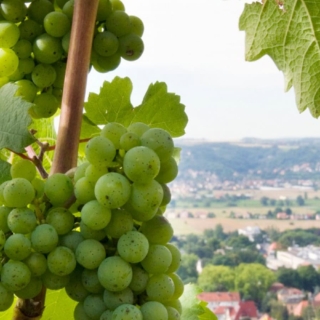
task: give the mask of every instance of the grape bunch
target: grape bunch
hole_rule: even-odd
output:
[[[0,311],[4,311],[12,305],[14,295],[24,299],[32,299],[45,287],[52,290],[65,289],[68,296],[78,302],[74,311],[74,320],[178,320],[182,311],[179,299],[184,289],[183,282],[176,273],[180,263],[180,253],[177,247],[170,243],[174,231],[163,214],[172,197],[167,183],[174,180],[178,172],[178,167],[174,157],[174,143],[169,133],[163,129],[150,127],[144,123],[136,122],[127,127],[111,121],[102,128],[100,135],[89,140],[85,147],[86,158],[83,163],[65,174],[57,173],[44,180],[37,177],[33,163],[27,160],[16,161],[11,168],[12,179],[0,184],[0,250],[1,254],[0,301]]]
[[[1,0],[0,5],[0,87],[9,82],[13,82],[18,86],[17,95],[33,104],[30,110],[30,115],[34,118],[47,118],[53,116],[60,107],[69,48],[70,34],[74,5],[74,0],[35,0],[31,1],[15,0]],[[91,65],[99,72],[106,72],[116,69],[121,62],[121,58],[131,61],[138,59],[142,54],[144,47],[141,37],[144,30],[143,22],[138,17],[128,15],[122,2],[118,0],[99,0],[98,12],[96,19],[95,32],[92,47]]]

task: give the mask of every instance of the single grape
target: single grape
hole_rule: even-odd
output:
[[[115,310],[118,307],[123,304],[134,304],[134,296],[132,290],[128,288],[124,288],[126,289],[117,292],[113,292],[106,290],[104,290],[103,299],[107,308],[111,310]]]
[[[24,76],[28,75],[29,80],[30,79],[29,74],[31,74],[35,66],[35,63],[33,58],[29,57],[29,58],[19,60],[18,71]],[[21,80],[17,80],[19,81],[23,80],[22,78]],[[34,100],[30,101],[31,102]]]
[[[145,258],[141,263],[142,267],[150,274],[154,274],[165,273],[168,269],[172,261],[172,257],[171,253],[169,249],[162,245],[151,245],[149,249],[148,253]]]
[[[85,172],[87,168],[90,164],[89,162],[85,162],[83,163],[77,167],[74,173],[74,182],[76,182],[81,178],[85,176]]]
[[[0,230],[1,230],[5,233],[6,233],[10,231],[10,229],[7,223],[7,219],[12,209],[13,208],[3,207],[5,206],[0,206]]]
[[[0,11],[3,17],[8,21],[10,21],[16,23],[23,21],[26,16],[27,12],[27,9],[24,3],[20,0],[3,0],[1,3],[0,7]]]
[[[9,291],[5,288],[1,282],[0,283],[0,312],[5,311],[8,309],[9,309],[13,302],[14,298],[14,297],[13,293]]]
[[[155,179],[159,182],[164,184],[167,183],[171,182],[177,177],[178,171],[178,166],[174,158],[172,157],[171,156],[168,160],[161,162],[161,165],[160,170],[158,174]]]
[[[55,229],[58,235],[62,235],[66,234],[72,230],[74,225],[74,217],[71,212],[67,209],[62,207],[57,207],[49,210],[49,211],[46,218],[46,223],[53,226]]]
[[[83,286],[81,278],[82,268],[78,267],[70,274],[70,279],[68,283],[65,288],[65,290],[68,296],[72,299],[79,302],[84,300],[89,294],[89,290],[88,292],[84,286]]]
[[[54,7],[52,3],[48,0],[35,0],[33,1],[32,1],[27,10],[28,16],[31,19],[42,25],[44,19],[47,14],[53,11],[54,11]]]
[[[111,310],[108,310],[104,311],[101,315],[99,320],[112,320],[112,318],[113,312]]]
[[[73,230],[68,233],[61,236],[59,241],[60,245],[67,247],[73,251],[75,253],[77,247],[84,239],[84,238],[80,232],[78,231]]]
[[[35,86],[33,82],[29,80],[24,79],[15,82],[18,86],[18,88],[15,94],[16,96],[20,96],[21,97],[25,100],[29,102],[33,102],[36,96],[39,89]],[[26,161],[28,160],[23,160]]]
[[[47,269],[45,273],[41,276],[41,280],[42,280],[44,285],[47,289],[54,290],[58,290],[63,288],[69,283],[70,279],[70,275],[66,275],[62,276],[57,275],[51,272]]]
[[[19,59],[24,59],[29,58],[32,52],[32,46],[31,42],[25,39],[20,39],[12,48],[12,49],[17,55]],[[20,35],[20,31],[18,27],[17,28]],[[0,24],[0,30],[1,28],[1,22]]]
[[[20,31],[18,27],[15,23],[6,21],[0,21],[0,47],[3,48],[8,48],[12,47],[16,45],[19,39],[20,33]]]
[[[42,32],[42,25],[41,27],[42,21],[39,23],[31,19],[29,19],[24,21],[19,25],[20,35],[20,39],[24,39],[29,41],[33,41],[36,37],[40,36]],[[33,3],[35,2],[34,0]]]
[[[161,203],[160,206],[161,207],[165,206],[169,204],[171,200],[171,192],[169,187],[165,184],[161,183],[161,186],[163,190],[163,198]]]
[[[91,318],[89,319],[98,320],[99,320],[102,313],[107,309],[102,296],[101,294],[89,294],[85,299],[83,303],[85,313]]]
[[[98,33],[94,38],[93,43],[93,47],[96,52],[100,55],[104,57],[107,57],[112,55],[116,53],[118,49],[119,45],[119,41],[117,37],[112,33],[108,31],[103,31],[105,32]]]
[[[143,317],[141,312],[136,306],[129,304],[124,304],[120,306],[113,311],[112,320],[143,320]]]
[[[167,243],[165,246],[169,249],[172,255],[172,261],[167,271],[167,273],[172,273],[178,270],[179,267],[181,262],[181,254],[178,248],[174,245],[170,243]]]
[[[105,229],[106,234],[111,237],[116,239],[120,238],[123,234],[133,229],[133,219],[130,213],[125,210],[115,209],[113,211],[112,209],[111,219],[109,223]]]
[[[135,147],[140,146],[141,142],[140,143],[140,138],[135,133],[129,132],[127,132],[121,136],[120,141],[120,149],[127,151]]]
[[[103,293],[104,289],[100,282],[99,281],[97,271],[97,269],[91,269],[93,270],[88,269],[84,269],[81,275],[81,280],[82,284],[87,291],[91,293]]]
[[[43,23],[45,31],[50,35],[54,37],[63,37],[66,33],[70,31],[71,27],[71,23],[68,17],[65,13],[56,11],[47,14],[44,19]]]
[[[47,224],[43,224],[38,226],[37,226],[31,234],[31,242],[33,249],[37,252],[44,253],[48,253],[50,252],[57,246],[58,242],[58,235],[55,229],[51,225]]]
[[[104,246],[98,241],[93,239],[87,239],[85,240],[79,244],[76,250],[76,259],[78,263],[87,269],[95,269],[99,267],[99,266],[105,258],[106,254]]]
[[[35,118],[49,118],[55,114],[58,109],[60,105],[59,101],[57,99],[54,95],[45,92],[40,94],[35,97],[33,106],[29,109],[31,115]]]
[[[114,122],[108,122],[102,129],[100,135],[108,139],[112,142],[116,149],[119,149],[120,147],[120,139],[123,134],[127,132],[127,130],[122,124]]]
[[[48,64],[39,63],[33,70],[32,75],[31,73],[32,80],[35,85],[40,88],[44,88],[49,87],[53,84],[56,78],[56,72],[54,67]]]
[[[175,273],[170,273],[169,275],[172,280],[173,280],[175,289],[174,292],[174,293],[171,299],[175,300],[180,298],[182,295],[184,291],[184,284],[181,278]]]
[[[54,250],[50,252],[47,258],[47,262],[48,268],[52,273],[60,276],[64,276],[72,273],[76,266],[76,259],[74,254],[72,250],[66,247],[61,246],[57,246]]]
[[[129,33],[131,28],[131,24],[129,16],[125,12],[121,11],[113,11],[108,17],[106,21],[106,29],[114,34],[115,36],[120,37],[125,35]]]
[[[110,291],[115,292],[123,290],[128,287],[132,279],[132,269],[130,264],[122,259],[121,257],[117,256],[113,256],[107,258],[103,260],[98,269],[98,277],[102,286],[106,289]]]
[[[11,75],[17,70],[19,63],[19,59],[15,52],[11,49],[7,48],[0,48],[0,77],[6,77]]]
[[[2,232],[4,231],[0,229],[0,253],[4,247],[6,241],[6,237],[4,232]]]
[[[99,0],[99,2],[98,7],[96,20],[99,21],[105,21],[110,14],[112,13],[112,6],[109,0]]]
[[[16,208],[12,210],[8,216],[7,220],[8,226],[13,233],[27,234],[30,233],[36,228],[37,224],[37,219],[35,214],[33,211],[26,207],[21,207],[23,208]]]
[[[38,198],[42,197],[44,193],[44,181],[42,179],[36,178],[31,181],[33,187],[34,187],[36,195],[35,197]]]
[[[95,184],[99,178],[109,172],[107,167],[98,167],[90,164],[86,169],[85,172],[85,176],[90,182]]]
[[[80,223],[80,232],[84,239],[93,239],[99,241],[100,241],[106,237],[106,235],[104,229],[98,230],[94,230],[90,228],[82,221]]]
[[[31,275],[34,277],[39,277],[44,274],[47,268],[47,261],[46,257],[42,254],[37,252],[33,252],[24,260],[23,261],[28,267],[31,272]]]
[[[88,178],[84,177],[78,179],[75,185],[74,190],[75,196],[78,202],[82,204],[84,204],[90,201],[95,199],[94,189],[94,185]]]
[[[175,309],[181,316],[182,312],[182,306],[180,300],[171,300],[167,301],[163,304],[167,307],[171,307]]]
[[[36,38],[33,44],[33,49],[34,55],[36,60],[40,62],[40,63],[51,64],[58,61],[61,58],[63,51],[62,45],[60,40],[45,33]]]
[[[147,283],[149,279],[149,274],[143,269],[140,266],[136,265],[132,265],[132,270],[133,274],[132,276],[132,280],[129,286],[129,287],[135,294],[139,294],[145,291]]]
[[[150,128],[147,124],[140,122],[137,122],[130,124],[127,129],[128,132],[131,132],[135,134],[140,138],[146,131],[150,129]]]
[[[168,320],[180,320],[181,316],[180,318],[180,314],[175,308],[168,306],[166,307],[168,314]]]
[[[66,14],[69,19],[72,20],[74,9],[74,0],[70,0],[68,1],[67,1],[63,7],[63,13]]]
[[[168,275],[164,274],[156,274],[158,275],[153,275],[149,280],[147,284],[146,291],[147,294],[149,299],[152,300],[160,302],[165,302],[171,299],[172,296],[174,292],[174,283],[173,281]]]
[[[155,301],[148,301],[142,305],[140,309],[143,316],[143,320],[168,320],[168,313],[166,308],[162,303]]]
[[[130,33],[136,34],[137,36],[142,37],[144,30],[144,26],[142,20],[138,17],[130,15],[129,17],[131,24],[131,28]]]
[[[63,50],[67,53],[68,53],[70,44],[70,40],[71,32],[67,32],[63,37],[62,40],[62,44]]]
[[[94,230],[99,230],[105,228],[108,224],[111,218],[111,210],[102,205],[96,200],[92,200],[92,201],[87,202],[84,206],[81,211],[81,217],[84,223],[90,228]]]
[[[64,84],[64,80],[66,71],[66,63],[58,61],[53,65],[55,69],[56,73],[56,78],[53,84],[54,88],[64,89],[63,88]]]
[[[43,285],[41,279],[37,278],[31,278],[30,281],[27,286],[20,290],[14,292],[16,296],[22,299],[31,299],[35,297],[41,292]]]
[[[125,7],[122,1],[118,0],[110,0],[110,3],[111,1],[113,11],[119,10],[121,11],[125,11]]]
[[[85,312],[84,308],[83,301],[77,304],[74,310],[73,316],[74,320],[92,320]]]
[[[92,51],[91,62],[94,68],[97,72],[104,73],[114,70],[119,66],[121,62],[121,58],[120,54],[116,53],[111,56],[107,57],[105,57],[98,55],[93,49]]]
[[[119,49],[118,51],[123,59],[130,61],[133,61],[139,59],[142,54],[144,50],[144,44],[141,38],[135,34],[131,33],[120,37],[119,40]]]
[[[3,191],[3,195],[6,205],[10,207],[20,207],[18,208],[25,207],[31,203],[35,196],[35,192],[31,183],[27,180],[23,178],[17,178],[10,180],[6,185]]]

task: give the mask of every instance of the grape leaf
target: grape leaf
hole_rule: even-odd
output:
[[[20,153],[24,152],[24,148],[34,142],[34,137],[29,133],[28,128],[31,122],[31,118],[28,113],[31,103],[25,101],[18,97],[14,96],[17,89],[16,85],[9,83],[0,88],[0,115],[1,113],[0,122],[0,149],[7,148],[15,152]]]
[[[3,183],[3,182],[11,179],[10,170],[11,165],[7,162],[0,159],[0,184]]]
[[[99,134],[101,130],[100,128],[91,121],[90,121],[86,115],[84,113],[81,125],[81,128],[80,139],[86,139],[91,138]]]
[[[246,43],[245,56],[247,61],[253,61],[258,59],[265,55],[269,55],[272,58],[279,70],[283,71],[285,78],[285,89],[287,92],[293,85],[295,92],[295,96],[298,109],[301,113],[308,107],[313,116],[317,118],[320,114],[320,71],[319,67],[320,61],[320,26],[319,21],[320,1],[308,0],[288,0],[284,1],[284,5],[279,5],[279,1],[271,0],[264,0],[263,3],[256,2],[251,4],[246,4],[243,12],[240,18],[239,24],[240,30],[246,31]]]
[[[167,92],[167,84],[159,82],[150,85],[141,104],[137,107],[133,107],[130,101],[130,97],[132,90],[132,84],[130,78],[122,78],[116,77],[111,83],[104,82],[99,94],[91,93],[89,95],[88,101],[85,105],[86,115],[89,120],[95,125],[101,125],[110,122],[118,122],[126,126],[136,122],[143,122],[147,124],[151,127],[157,127],[165,129],[174,137],[182,136],[185,132],[184,130],[187,124],[188,120],[185,110],[185,106],[180,103],[180,96]]]
[[[217,320],[217,318],[212,311],[207,308],[207,303],[198,299],[196,296],[202,292],[200,288],[193,284],[185,284],[184,292],[180,300],[181,301],[183,310],[182,315],[182,319],[187,320]]]

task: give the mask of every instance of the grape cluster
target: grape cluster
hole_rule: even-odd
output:
[[[33,118],[48,118],[55,114],[61,103],[67,57],[69,48],[70,34],[74,5],[74,0],[55,0],[55,2],[47,0],[35,0],[31,1],[15,0],[1,0],[0,5],[0,86],[12,81],[18,85],[17,95],[34,104],[30,109],[30,113]],[[144,47],[141,37],[144,29],[142,21],[137,16],[129,16],[125,11],[123,3],[118,0],[99,0],[99,3],[92,49],[91,64],[97,72],[108,72],[118,67],[122,58],[130,61],[138,59],[142,54]]]
[[[36,169],[29,160],[20,160],[11,166],[12,179],[0,184],[0,248],[1,254],[0,311],[6,310],[12,303],[14,295],[26,299],[34,298],[41,290],[42,286],[54,290],[65,288],[67,295],[78,303],[74,311],[74,320],[175,320],[180,319],[181,307],[179,300],[184,288],[182,281],[176,273],[180,263],[180,252],[170,241],[173,235],[173,229],[163,213],[171,198],[170,190],[167,184],[175,179],[179,170],[173,157],[174,143],[168,131],[137,122],[125,127],[119,123],[111,122],[104,126],[99,135],[89,140],[85,148],[86,161],[66,174],[58,173],[52,175],[44,181],[36,177]]]

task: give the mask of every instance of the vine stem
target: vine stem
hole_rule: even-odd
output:
[[[97,11],[99,0],[75,0],[74,10],[69,50],[63,94],[58,134],[53,163],[50,174],[59,173],[64,173],[77,165],[78,147],[80,134],[84,100],[90,61],[91,49]],[[46,288],[43,288],[39,295],[33,299],[20,299],[17,301],[12,320],[37,320],[41,318],[45,307]]]

